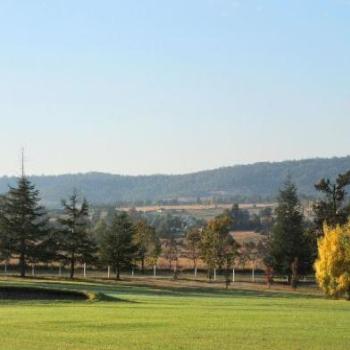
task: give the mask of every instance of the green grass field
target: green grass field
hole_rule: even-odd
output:
[[[149,350],[154,349],[170,350],[179,349],[193,350],[218,349],[285,349],[349,349],[350,339],[350,302],[342,300],[337,301],[324,299],[319,293],[305,290],[295,293],[281,290],[276,292],[263,289],[247,290],[245,286],[237,286],[227,291],[202,283],[176,282],[156,283],[145,286],[139,286],[130,282],[95,282],[76,283],[47,281],[22,281],[15,279],[1,280],[0,285],[24,285],[49,286],[58,288],[81,289],[93,292],[100,292],[115,298],[108,301],[10,301],[0,300],[0,349],[6,350],[101,349]]]

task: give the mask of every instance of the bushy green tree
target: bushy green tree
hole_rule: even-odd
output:
[[[201,257],[208,267],[208,275],[211,279],[213,269],[217,268],[222,269],[222,268],[227,272],[231,267],[238,253],[238,245],[237,243],[230,234],[230,230],[232,226],[232,219],[228,211],[209,221],[207,225],[202,232],[201,237]]]
[[[186,224],[182,217],[174,215],[169,214],[163,215],[165,214],[161,214],[159,215],[155,215],[151,221],[151,225],[156,228],[156,230],[160,237],[165,238],[172,236],[179,236],[183,234],[186,229]]]
[[[161,245],[159,237],[155,229],[144,220],[143,219],[138,221],[135,225],[134,243],[136,247],[136,257],[135,255],[136,260],[140,261],[141,265],[141,270],[144,275],[144,273],[146,260],[149,259],[153,261],[157,260],[161,252]]]
[[[243,210],[238,206],[240,205],[236,203],[232,205],[231,214],[233,220],[234,226],[233,228],[236,230],[246,229],[247,226],[249,226],[250,214],[247,210]]]
[[[111,266],[114,270],[116,274],[116,279],[119,280],[122,269],[131,267],[133,259],[135,259],[137,248],[134,241],[135,228],[127,213],[123,212],[121,213],[116,213],[114,216],[111,224],[107,225],[106,229],[101,237],[100,244],[100,254],[102,262]]]

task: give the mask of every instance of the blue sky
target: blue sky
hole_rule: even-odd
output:
[[[343,156],[350,152],[350,1],[343,0],[315,1],[246,0],[238,1],[214,0],[158,0],[120,1],[58,0],[52,1],[0,0],[0,143],[1,149],[0,174],[18,174],[20,147],[25,146],[27,173],[52,174],[97,171],[127,174],[180,173],[235,164],[315,157]]]

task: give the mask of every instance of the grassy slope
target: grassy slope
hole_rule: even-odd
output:
[[[181,284],[162,286],[143,287],[125,283],[116,285],[91,283],[79,284],[52,283],[56,286],[96,291],[116,296],[130,302],[22,302],[0,302],[0,348],[8,350],[17,349],[51,349],[126,349],[130,350],[139,349],[205,349],[284,349],[348,349],[350,340],[350,302],[325,300],[316,295],[306,295],[278,292],[233,290],[228,292],[210,288],[198,288],[197,284],[187,287]],[[43,282],[25,282],[29,284],[43,284]]]

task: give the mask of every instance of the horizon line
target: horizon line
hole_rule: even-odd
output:
[[[161,173],[139,174],[128,174],[116,173],[105,171],[94,170],[77,172],[71,172],[52,174],[34,174],[34,173],[25,175],[28,177],[49,177],[70,176],[74,176],[96,174],[115,176],[126,177],[141,177],[164,176],[182,176],[201,173],[202,172],[213,171],[217,170],[237,167],[252,166],[262,164],[273,164],[293,162],[297,162],[317,160],[323,160],[342,159],[349,158],[350,154],[342,156],[320,157],[314,157],[300,158],[279,160],[269,161],[260,161],[248,163],[239,163],[231,165],[227,165],[219,166],[214,168],[210,168],[198,170],[182,173]],[[17,178],[21,175],[11,174],[0,174],[0,178]]]

